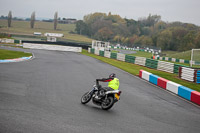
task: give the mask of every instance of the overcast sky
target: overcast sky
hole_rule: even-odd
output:
[[[62,18],[64,17],[67,18],[83,19],[83,16],[91,13],[98,12],[117,14],[124,18],[133,19],[137,20],[142,17],[147,17],[149,14],[156,15],[154,14],[161,15],[161,19],[168,22],[179,21],[183,22],[192,23],[200,26],[200,0],[0,0],[0,15],[8,15],[9,10],[11,10],[13,17],[30,17],[32,12],[35,11],[36,13],[36,18],[53,18],[56,11],[58,12],[58,16]]]

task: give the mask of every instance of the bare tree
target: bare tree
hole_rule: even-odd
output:
[[[34,11],[31,15],[30,24],[31,28],[34,28],[35,18],[35,13]]]
[[[54,30],[56,30],[58,19],[58,12],[55,12],[54,19]]]
[[[11,27],[12,13],[11,10],[10,12],[9,10],[8,17],[8,27]]]

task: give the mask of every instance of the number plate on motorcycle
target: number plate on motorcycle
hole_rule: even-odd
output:
[[[119,101],[119,95],[117,94],[115,94],[115,96]]]

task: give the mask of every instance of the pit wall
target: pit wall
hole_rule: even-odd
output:
[[[143,70],[140,70],[139,75],[139,77],[148,81],[151,83],[171,92],[181,97],[198,105],[200,105],[200,92],[195,91],[191,89],[176,83],[163,78],[148,72]]]

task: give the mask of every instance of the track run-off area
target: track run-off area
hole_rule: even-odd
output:
[[[9,48],[13,50],[21,50],[33,53],[34,55],[34,59],[27,61],[11,63],[0,63],[0,132],[3,133],[21,132],[25,133],[29,132],[38,133],[93,133],[179,133],[199,133],[200,129],[200,107],[189,102],[141,79],[117,68],[90,57],[78,53],[54,51],[23,49]],[[111,110],[106,111],[90,102],[84,106],[80,102],[81,96],[87,91],[91,90],[96,78],[106,78],[111,73],[115,73],[120,80],[121,100],[115,104]],[[107,84],[103,82],[102,86],[106,86]]]

